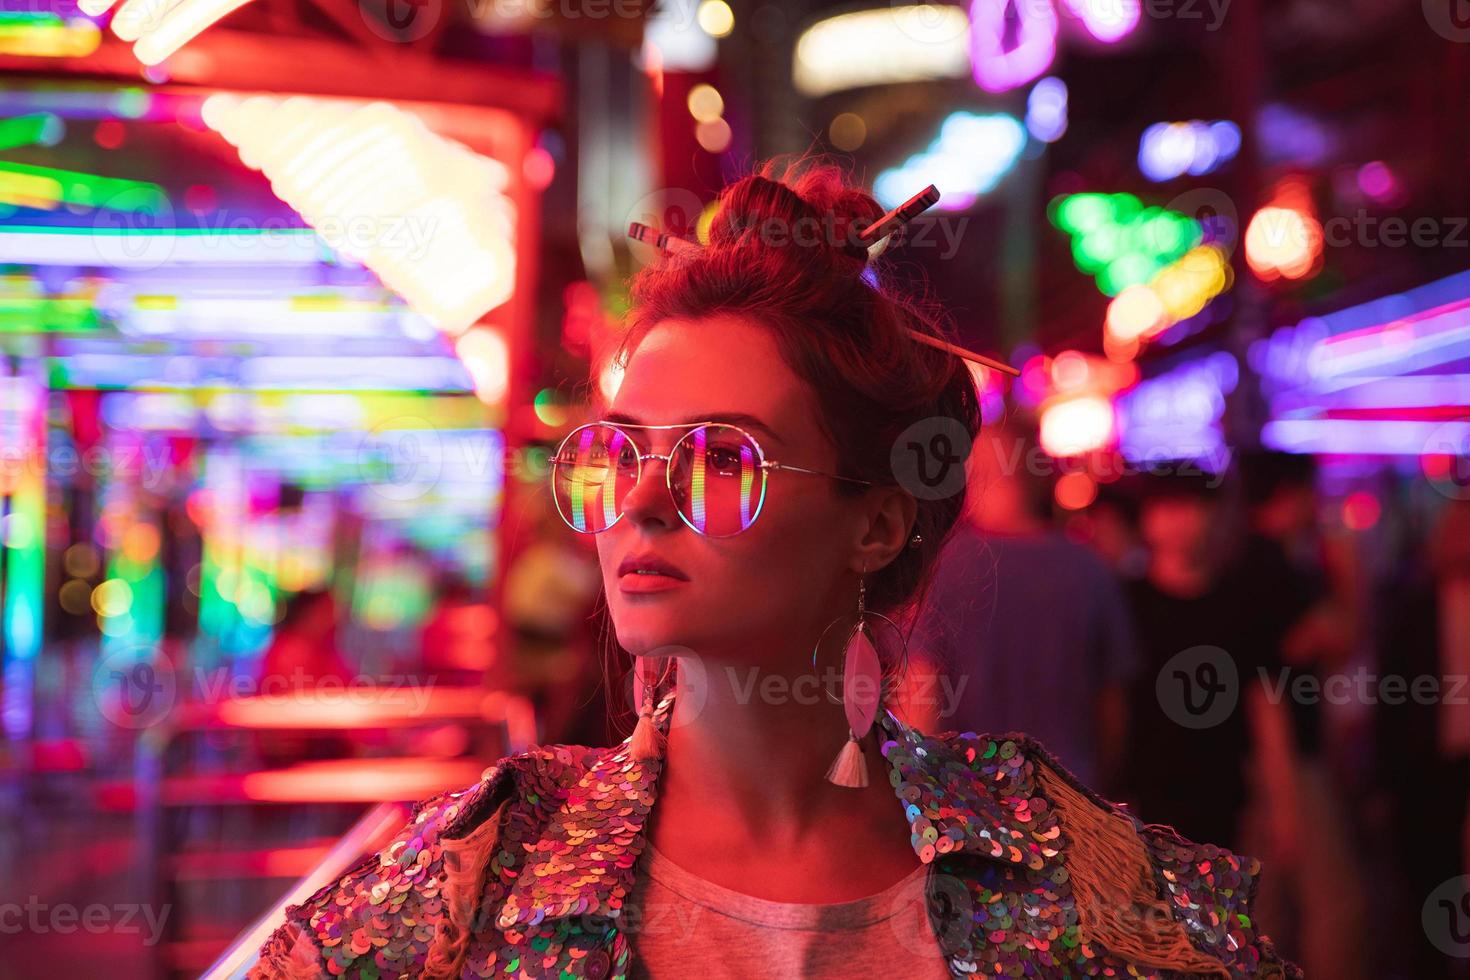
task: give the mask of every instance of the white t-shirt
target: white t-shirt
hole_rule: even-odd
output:
[[[949,980],[952,976],[927,918],[925,890],[928,865],[919,865],[912,874],[877,894],[846,902],[818,904],[769,901],[737,892],[701,878],[676,865],[646,840],[635,885],[623,907],[624,928],[633,948],[629,980],[670,980],[698,976],[700,980],[750,980],[754,978],[844,978],[897,975],[916,980]]]

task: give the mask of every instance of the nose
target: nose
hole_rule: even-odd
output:
[[[664,468],[668,465],[664,458],[643,458],[637,483],[626,493],[623,502],[623,513],[625,520],[636,526],[648,524],[672,527],[679,523],[679,518],[667,486]]]

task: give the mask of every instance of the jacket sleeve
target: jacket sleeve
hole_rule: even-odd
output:
[[[1214,845],[1191,842],[1167,827],[1145,824],[1085,786],[1036,743],[1029,743],[1038,781],[1057,811],[1065,838],[1065,854],[1081,925],[1086,934],[1132,962],[1193,977],[1208,976],[1238,980],[1301,980],[1301,969],[1282,958],[1251,917],[1250,909],[1261,870],[1260,862]]]
[[[416,805],[415,814],[382,850],[366,856],[337,880],[320,889],[304,902],[286,909],[285,920],[261,946],[258,962],[247,975],[248,980],[301,980],[341,976],[347,974],[387,978],[455,973],[463,955],[478,893],[477,878],[484,868],[483,856],[493,853],[498,826],[507,801],[501,798],[499,807],[483,806],[493,768],[480,784],[460,792],[442,794]]]
[[[319,948],[308,933],[288,918],[271,935],[262,946],[256,963],[247,974],[247,980],[315,980],[326,975]]]
[[[1207,950],[1227,965],[1233,977],[1267,980],[1303,980],[1301,967],[1283,957],[1250,913],[1263,868],[1260,860],[1213,845],[1195,843],[1160,825],[1144,825],[1140,832],[1154,870],[1155,880],[1176,919],[1183,923],[1195,946]]]

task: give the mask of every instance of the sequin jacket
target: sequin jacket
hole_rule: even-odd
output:
[[[885,710],[879,717],[888,776],[919,860],[928,865],[926,899],[935,935],[955,977],[977,974],[1012,977],[1301,978],[1301,969],[1280,957],[1249,915],[1261,862],[1212,845],[1189,842],[1165,827],[1144,824],[1086,789],[1036,742],[1022,735],[922,734]],[[620,915],[631,890],[662,763],[632,761],[627,740],[612,749],[553,744],[504,758],[486,770],[479,784],[423,801],[390,845],[295,907],[264,945],[250,977],[625,977],[634,956],[631,920]],[[661,701],[654,720],[665,731],[673,695]]]

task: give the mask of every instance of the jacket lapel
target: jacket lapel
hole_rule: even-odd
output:
[[[922,862],[929,863],[946,853],[969,853],[1038,870],[1051,864],[1060,850],[1058,820],[1037,786],[1031,762],[1018,739],[983,737],[972,733],[925,736],[884,709],[877,718],[889,780],[911,832],[911,844]],[[537,925],[545,919],[573,915],[617,917],[636,880],[635,864],[644,847],[644,827],[656,797],[662,759],[639,761],[629,757],[629,738],[599,754],[552,818],[545,832],[516,859],[513,882],[497,916],[497,927],[507,929]],[[655,708],[654,723],[666,735],[674,698],[670,691]]]

